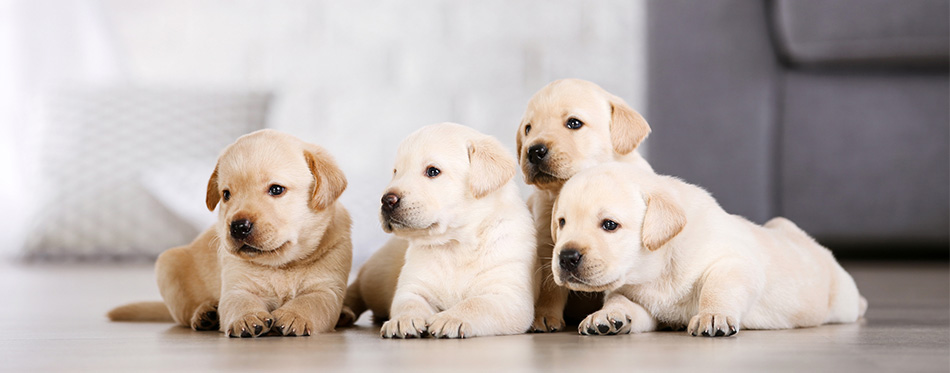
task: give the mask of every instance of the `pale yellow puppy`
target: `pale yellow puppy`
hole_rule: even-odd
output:
[[[776,217],[760,227],[739,216],[727,214],[705,190],[672,177],[662,176],[623,163],[610,163],[580,172],[564,185],[555,207],[551,227],[557,255],[552,262],[556,282],[577,290],[606,292],[604,308],[588,316],[579,326],[580,334],[599,334],[636,333],[654,330],[659,323],[685,328],[693,336],[730,336],[742,329],[777,329],[816,326],[825,323],[853,322],[863,315],[867,307],[852,278],[836,261],[829,250],[821,246],[789,220]]]
[[[346,302],[354,320],[366,309],[371,309],[378,322],[390,318],[382,326],[380,333],[384,338],[411,338],[425,336],[456,338],[525,333],[533,320],[533,305],[537,282],[534,231],[530,214],[513,180],[516,170],[515,160],[496,139],[459,124],[444,123],[424,127],[403,140],[397,152],[393,177],[382,198],[381,221],[383,228],[397,237],[376,253],[362,268],[356,281],[349,287]]]
[[[538,272],[543,274],[532,330],[536,332],[553,332],[564,328],[566,315],[579,320],[599,307],[599,294],[577,294],[568,302],[568,289],[557,286],[550,275],[553,243],[550,234],[551,209],[562,185],[577,172],[607,162],[616,161],[628,163],[652,172],[652,167],[635,150],[651,131],[644,118],[622,100],[593,83],[575,78],[553,81],[535,94],[529,102],[518,130],[516,140],[519,160],[525,182],[537,188],[527,201],[534,217],[537,238]]]
[[[172,319],[179,324],[199,330],[219,329],[232,337],[256,337],[268,333],[293,336],[332,331],[339,317],[351,260],[350,217],[337,199],[346,187],[346,179],[329,154],[322,148],[273,130],[262,130],[244,136],[224,150],[208,183],[206,202],[209,211],[218,207],[218,221],[189,245],[170,249],[160,255],[156,264],[158,283],[164,302],[147,302],[120,307],[110,312],[110,318],[117,321]]]

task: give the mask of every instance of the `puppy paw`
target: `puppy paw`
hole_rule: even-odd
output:
[[[348,307],[344,305],[341,310],[340,315],[337,322],[336,327],[348,327],[353,325],[357,319],[357,317],[353,311]]]
[[[465,338],[473,336],[472,328],[468,323],[459,318],[441,313],[429,317],[427,321],[429,335],[435,338]]]
[[[218,305],[216,301],[208,301],[198,306],[191,317],[190,324],[191,328],[197,331],[205,331],[216,330],[220,329],[219,318],[217,311]]]
[[[384,323],[381,328],[380,333],[381,337],[386,338],[400,338],[398,339],[420,338],[425,336],[427,332],[426,320],[420,317],[404,316],[392,318]]]
[[[310,319],[292,310],[282,309],[279,308],[273,312],[274,318],[274,325],[273,327],[279,335],[296,337],[297,336],[310,336],[313,331],[313,324]]]
[[[229,323],[225,332],[228,337],[235,338],[245,338],[258,337],[268,332],[271,328],[274,322],[274,316],[266,312],[262,311],[255,313],[247,314]]]
[[[726,337],[734,335],[739,332],[739,325],[738,318],[721,314],[705,313],[700,313],[692,318],[686,332],[693,336],[718,337]]]
[[[546,313],[536,312],[535,319],[531,326],[530,331],[536,333],[556,332],[564,329],[565,325],[563,318],[555,313]]]
[[[578,332],[583,335],[604,335],[627,334],[634,332],[639,332],[642,330],[633,330],[634,321],[631,317],[623,312],[600,310],[586,317],[578,326]]]

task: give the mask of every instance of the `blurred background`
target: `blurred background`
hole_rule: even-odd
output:
[[[643,113],[655,131],[643,150],[658,172],[675,175],[710,189],[727,210],[761,223],[776,214],[789,217],[843,257],[947,258],[950,202],[950,118],[948,112],[948,2],[944,0],[751,1],[745,0],[670,1],[620,0],[577,1],[288,1],[0,0],[0,254],[18,259],[64,261],[148,261],[166,248],[187,243],[215,219],[204,207],[204,188],[218,152],[240,135],[261,128],[277,128],[326,147],[335,155],[351,182],[342,199],[353,215],[354,265],[359,266],[386,238],[377,221],[378,197],[388,181],[395,148],[404,137],[421,126],[444,121],[460,122],[497,137],[513,151],[515,129],[530,95],[552,80],[569,77],[593,80]]]

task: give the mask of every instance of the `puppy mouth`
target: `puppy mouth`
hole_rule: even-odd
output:
[[[533,185],[545,185],[550,184],[563,183],[565,180],[542,168],[541,166],[531,165],[525,173],[525,183]]]
[[[277,255],[287,247],[291,243],[288,241],[275,248],[276,249],[266,250],[245,243],[240,247],[234,251],[234,254],[242,258],[247,259],[251,259],[267,255]]]
[[[561,277],[562,282],[564,282],[567,287],[576,290],[590,292],[600,292],[615,289],[618,281],[613,281],[602,284],[596,284],[587,279],[578,276],[574,273],[566,272],[568,273],[562,272]]]

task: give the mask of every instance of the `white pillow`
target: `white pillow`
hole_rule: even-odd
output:
[[[198,218],[180,217],[159,200],[173,193],[191,193],[185,190],[175,191],[168,188],[192,188],[186,185],[159,185],[151,175],[161,179],[166,165],[192,163],[196,160],[210,160],[211,166],[221,150],[241,135],[263,127],[271,95],[263,93],[145,89],[130,87],[107,87],[103,88],[75,88],[54,92],[47,101],[41,160],[40,201],[25,247],[26,256],[45,258],[154,257],[165,249],[190,242],[200,232]]]

